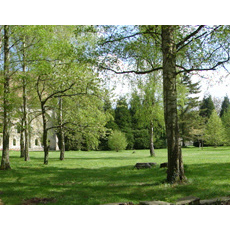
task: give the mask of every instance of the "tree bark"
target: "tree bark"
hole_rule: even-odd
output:
[[[24,72],[23,81],[23,111],[24,129],[24,151],[25,161],[28,161],[30,159],[29,156],[29,143],[28,126],[28,121],[27,104],[27,94],[26,83],[27,85],[26,76],[26,68],[25,45],[25,41],[23,41],[23,74]]]
[[[5,24],[4,29],[4,93],[3,106],[4,110],[3,117],[3,143],[2,156],[1,165],[0,169],[3,170],[11,169],[10,165],[9,156],[9,147],[10,127],[10,101],[9,103],[10,86],[9,81],[10,83],[9,68],[10,61],[9,42],[9,26]]]
[[[60,125],[58,138],[60,153],[60,160],[64,160],[65,148],[64,134],[63,125],[63,120],[62,109],[63,111],[62,106],[62,97],[59,97],[58,101],[59,99],[59,127]]]
[[[174,41],[174,26],[162,26],[162,41],[163,63],[163,83],[164,105],[164,111],[166,130],[167,141],[168,151],[168,162],[167,181],[170,183],[174,183],[181,182],[185,180],[184,170],[182,158],[181,149],[179,138],[179,129],[177,111],[177,100],[176,77],[176,45]]]
[[[151,157],[155,157],[156,155],[155,156],[154,145],[153,135],[154,137],[153,132],[153,124],[154,123],[150,122],[150,155]]]
[[[24,137],[24,129],[23,131],[24,127],[23,129],[24,125],[24,119],[21,119],[20,135],[20,157],[23,158],[25,157],[25,153],[24,148],[25,148]]]
[[[45,107],[43,103],[41,103],[42,116],[43,122],[43,140],[44,156],[44,164],[47,165],[48,165],[49,147],[48,142],[48,136],[47,125],[47,121],[45,113]]]

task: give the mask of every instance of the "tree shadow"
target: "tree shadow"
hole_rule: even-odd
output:
[[[62,167],[44,166],[35,168],[22,166],[18,167],[17,170],[11,170],[7,172],[0,172],[1,180],[0,184],[1,198],[5,204],[23,204],[26,200],[33,199],[47,199],[47,204],[64,204],[68,205],[73,204],[77,205],[90,204],[100,204],[116,202],[124,202],[131,201],[135,203],[145,200],[151,200],[174,201],[179,198],[190,195],[199,197],[203,199],[213,198],[217,196],[225,196],[229,195],[230,187],[229,173],[230,173],[229,163],[221,163],[215,164],[192,164],[187,166],[186,171],[186,175],[189,183],[180,185],[172,185],[162,182],[166,177],[166,169],[160,169],[159,166],[151,169],[147,169],[139,170],[133,169],[133,165],[129,165],[120,167],[82,168],[75,168],[71,169]],[[55,200],[55,203],[48,200]]]

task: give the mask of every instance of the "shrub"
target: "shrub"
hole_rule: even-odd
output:
[[[116,130],[115,130],[108,139],[108,145],[111,150],[114,150],[118,152],[119,150],[123,150],[126,149],[128,143],[127,142],[125,134],[120,131]]]

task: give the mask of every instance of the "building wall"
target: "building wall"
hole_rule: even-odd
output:
[[[29,150],[34,151],[43,151],[42,140],[42,117],[38,116],[31,122],[29,136]],[[11,127],[10,136],[10,141],[9,146],[10,150],[20,150],[20,132],[17,127],[17,125],[15,125]],[[48,138],[50,145],[50,150],[58,150],[58,140],[56,135],[53,129],[50,129],[48,133]],[[2,150],[3,140],[3,135],[4,134],[0,133],[0,150]],[[16,120],[12,123],[16,124],[20,120]]]

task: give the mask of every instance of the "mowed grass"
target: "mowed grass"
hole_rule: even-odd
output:
[[[85,152],[81,151],[72,151],[66,152],[64,161],[59,161],[59,152],[50,152],[49,165],[43,165],[43,152],[30,152],[30,161],[26,162],[19,158],[20,152],[10,151],[10,161],[12,170],[4,171],[0,171],[0,198],[4,204],[22,204],[27,200],[34,198],[52,198],[54,199],[46,204],[85,205],[91,205],[131,201],[137,205],[139,201],[158,200],[173,202],[179,198],[192,195],[205,199],[230,195],[230,147],[222,147],[214,148],[208,147],[203,150],[196,148],[186,148],[182,150],[185,167],[185,171],[188,181],[186,184],[172,185],[165,183],[166,175],[166,169],[160,169],[159,164],[167,161],[167,156],[166,149],[162,149],[156,150],[156,158],[149,157],[149,150],[138,150],[133,154],[131,150],[119,152],[107,151],[102,152],[98,151]],[[137,170],[132,167],[138,162],[156,162],[157,166],[151,169],[147,169]]]

